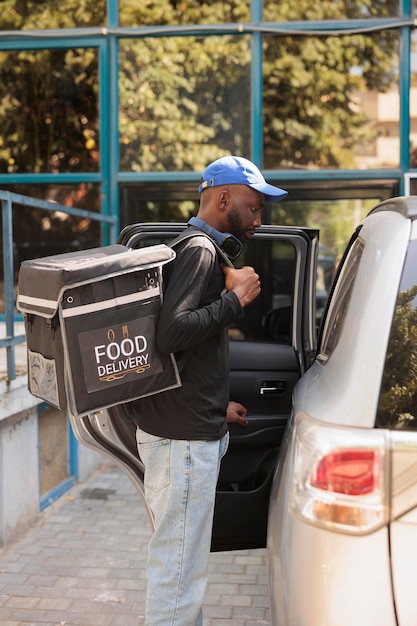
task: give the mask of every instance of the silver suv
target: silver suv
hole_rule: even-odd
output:
[[[303,376],[294,390],[293,413],[286,434],[273,484],[270,506],[268,546],[273,624],[289,626],[415,626],[417,622],[417,567],[417,197],[385,201],[373,210],[356,230],[347,248],[329,299],[314,363]]]

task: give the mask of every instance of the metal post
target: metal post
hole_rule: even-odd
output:
[[[399,94],[400,108],[399,128],[400,148],[400,166],[402,174],[400,182],[400,195],[405,194],[405,181],[404,174],[410,169],[410,90],[411,68],[411,37],[410,28],[405,26],[401,29],[400,52]],[[410,0],[403,0],[401,6],[402,18],[410,18],[412,9]]]
[[[263,92],[262,87],[262,36],[261,32],[254,32],[252,35],[252,50],[251,75],[251,158],[261,169],[263,165],[263,143],[262,96]],[[259,24],[262,20],[262,0],[251,0],[251,22]]]
[[[7,197],[1,200],[2,210],[3,244],[3,277],[4,281],[5,313],[6,340],[11,340],[10,344],[6,344],[7,358],[7,381],[9,382],[16,378],[15,357],[14,346],[12,342],[14,335],[14,274],[13,251],[12,220],[12,204],[11,199]]]

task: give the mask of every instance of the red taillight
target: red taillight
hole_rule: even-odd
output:
[[[379,471],[380,461],[378,452],[374,450],[368,450],[364,449],[358,450],[347,449],[332,452],[327,454],[321,458],[311,478],[311,485],[316,488],[330,492],[343,494],[353,496],[358,496],[372,493],[379,484]]]
[[[387,522],[389,512],[387,501],[388,458],[387,454],[388,440],[387,433],[381,429],[369,428],[357,428],[327,424],[299,412],[294,418],[293,474],[290,510],[300,519],[330,530],[360,535],[372,532]]]

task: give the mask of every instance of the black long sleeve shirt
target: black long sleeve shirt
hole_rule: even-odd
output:
[[[157,436],[175,439],[200,440],[217,440],[227,432],[226,413],[229,397],[229,363],[227,326],[241,313],[241,306],[235,292],[222,293],[224,289],[224,277],[214,245],[208,238],[197,234],[176,247],[177,257],[167,268],[167,283],[157,329],[157,347],[164,353],[175,353],[179,362],[182,386],[132,402],[131,407],[134,420],[143,430]]]

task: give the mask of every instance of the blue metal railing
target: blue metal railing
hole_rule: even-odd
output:
[[[65,206],[58,203],[45,201],[18,194],[0,190],[0,200],[2,212],[3,244],[3,269],[4,291],[4,302],[5,306],[4,317],[6,336],[0,340],[0,349],[6,349],[7,365],[7,382],[16,379],[15,346],[26,341],[25,335],[15,335],[14,330],[15,313],[14,280],[13,237],[12,212],[13,204],[23,205],[52,212],[60,211],[78,217],[86,218],[103,223],[109,230],[107,239],[111,242],[115,241],[117,237],[116,229],[117,221],[116,217],[72,207]]]

